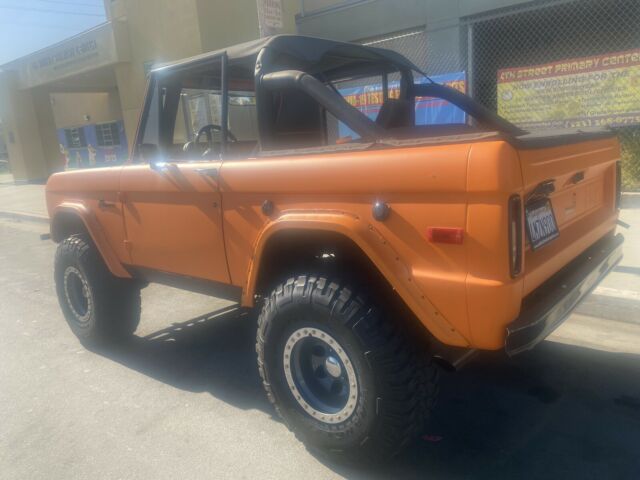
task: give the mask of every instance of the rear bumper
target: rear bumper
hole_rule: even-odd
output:
[[[505,345],[505,352],[511,356],[530,349],[545,338],[562,323],[582,299],[593,290],[604,277],[622,259],[622,235],[604,237],[539,287],[524,299],[520,314],[516,320],[507,326]]]

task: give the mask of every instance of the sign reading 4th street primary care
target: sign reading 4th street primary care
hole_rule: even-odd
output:
[[[498,70],[497,83],[499,115],[525,129],[548,128],[576,128],[594,126],[619,126],[640,124],[640,49],[555,62],[539,65]]]

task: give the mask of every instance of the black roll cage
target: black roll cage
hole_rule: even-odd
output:
[[[261,101],[270,90],[279,90],[289,88],[296,88],[312,97],[322,107],[358,134],[363,141],[374,143],[393,136],[346,101],[327,78],[332,78],[338,81],[344,79],[339,77],[340,71],[326,72],[322,75],[324,82],[312,74],[304,71],[291,69],[283,70],[275,68],[274,54],[269,47],[263,47],[259,52],[256,59],[254,76],[259,140],[261,151],[272,130],[269,114],[266,107],[266,102]],[[416,97],[434,97],[446,100],[464,111],[486,129],[496,131],[513,138],[527,133],[496,114],[468,96],[452,88],[431,81],[425,84],[416,84],[413,80],[413,72],[406,68],[399,68],[392,63],[377,65],[377,74],[382,76],[383,99],[388,99],[388,73],[399,72],[401,76],[400,87],[400,98],[415,101]],[[133,154],[137,155],[148,121],[148,115],[155,97],[159,103],[158,128],[160,145],[163,150],[167,147],[173,127],[170,122],[163,118],[162,111],[173,105],[163,105],[158,89],[161,77],[165,74],[202,66],[220,61],[221,117],[221,154],[223,158],[227,152],[228,137],[229,61],[228,54],[224,51],[192,62],[183,63],[153,71],[149,79],[143,111],[136,135]],[[167,96],[167,98],[175,97],[176,107],[179,96]],[[371,75],[374,71],[365,73]]]

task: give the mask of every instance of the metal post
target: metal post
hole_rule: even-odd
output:
[[[191,126],[192,125],[191,120],[191,116],[189,107],[188,102],[189,102],[189,98],[187,94],[180,93],[182,102],[181,101],[183,118],[184,123],[185,131],[187,131],[188,141],[192,141],[195,140],[194,133]]]
[[[474,45],[473,30],[473,23],[469,22],[467,25],[467,64],[466,71],[466,92],[470,97],[474,98],[474,86],[473,82],[474,78],[473,72],[474,66],[474,53],[473,49]],[[467,125],[474,126],[474,120],[471,116],[467,115]]]
[[[471,22],[467,24],[467,85],[467,92],[466,92],[469,96],[473,97],[473,70],[474,66],[473,61],[473,49],[474,45],[473,38],[473,25]]]
[[[388,98],[388,75],[385,71],[382,76],[382,81],[383,97],[383,101],[386,101]]]
[[[228,58],[226,52],[221,56],[221,89],[222,93],[221,104],[221,155],[224,156],[227,151],[228,119],[228,102],[229,98],[228,83]]]

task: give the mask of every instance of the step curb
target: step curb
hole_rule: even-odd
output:
[[[16,221],[26,221],[40,223],[45,224],[49,224],[49,219],[47,216],[29,213],[22,212],[8,211],[0,211],[0,218],[10,219]]]
[[[622,192],[621,199],[621,208],[625,209],[629,209],[640,208],[640,192]]]

